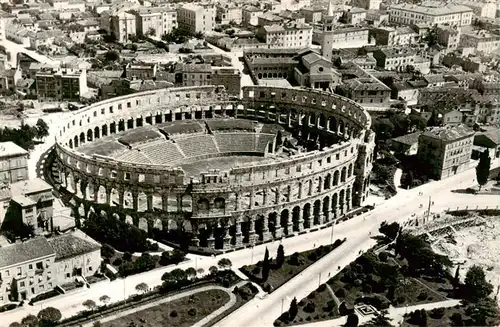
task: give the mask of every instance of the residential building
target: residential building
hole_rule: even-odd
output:
[[[243,20],[242,8],[234,5],[224,4],[226,5],[218,5],[216,9],[216,20],[222,24],[228,24],[230,23],[241,24]]]
[[[45,237],[38,237],[21,243],[17,243],[2,247],[0,247],[0,279],[2,282],[0,285],[0,303],[5,304],[11,300],[28,300],[37,295],[44,293],[53,289],[56,285],[54,281],[53,270],[56,254]],[[18,298],[11,298],[15,295],[11,293],[12,288],[17,288]]]
[[[274,78],[287,79],[293,77],[295,67],[300,63],[297,57],[297,53],[301,53],[302,49],[292,48],[284,48],[282,49],[251,49],[243,51],[243,59],[254,82],[257,84],[260,79]]]
[[[303,15],[304,18],[306,23],[312,24],[321,22],[323,18],[324,10],[322,7],[303,7],[305,8],[301,8],[299,12]]]
[[[459,45],[460,41],[460,34],[461,36],[460,29],[456,26],[438,26],[436,29],[437,43],[442,46],[446,47],[447,51],[453,51],[457,49]]]
[[[241,74],[238,69],[230,68],[212,68],[212,66],[208,64],[186,64],[178,63],[175,67],[174,74],[175,84],[182,86],[194,86],[217,85],[223,85],[229,93],[237,96],[240,94],[241,78]]]
[[[471,25],[473,12],[471,8],[461,5],[447,5],[443,6],[442,4],[426,6],[405,3],[392,5],[388,8],[389,14],[389,22],[397,24],[411,25],[424,23],[432,26],[437,25],[464,26]]]
[[[475,16],[480,17],[489,18],[493,19],[496,18],[497,5],[493,2],[480,1],[462,0],[453,0],[454,3],[462,5],[468,7],[472,9]]]
[[[9,141],[10,142],[0,142],[0,183],[10,184],[15,182],[27,180],[29,179],[28,172],[28,164],[29,152],[20,147],[14,143]]]
[[[442,115],[442,121],[443,125],[458,125],[462,123],[464,119],[464,113],[458,110],[454,110],[447,112]]]
[[[473,144],[476,146],[480,146],[488,149],[490,153],[490,158],[500,158],[500,133],[495,130],[484,132],[485,133],[479,133],[474,136],[474,140]]]
[[[412,105],[417,103],[418,99],[419,91],[421,87],[415,85],[414,81],[405,81],[401,82],[397,82],[392,85],[391,90],[391,98],[405,101],[407,105]]]
[[[361,8],[354,7],[352,8],[347,10],[345,14],[345,20],[347,24],[356,25],[358,25],[365,21],[366,17],[366,10]]]
[[[42,179],[37,178],[27,181],[22,181],[11,184],[10,189],[12,197],[10,205],[12,210],[22,218],[23,223],[33,226],[36,234],[52,230],[53,207],[53,202],[52,187]]]
[[[55,284],[62,285],[74,281],[75,277],[80,276],[85,278],[99,272],[101,261],[101,255],[100,253],[101,245],[90,237],[79,230],[47,239],[49,244],[56,254],[52,270]]]
[[[471,156],[474,136],[474,132],[463,125],[436,127],[422,133],[419,139],[419,144],[417,157],[424,167],[428,168],[429,177],[436,179],[443,179],[454,175],[468,169]]]
[[[0,298],[0,304],[8,303],[10,299],[14,300],[29,300],[36,296],[52,290],[56,287],[79,279],[91,276],[99,272],[101,260],[100,251],[100,244],[77,229],[76,231],[51,238],[37,237],[25,241],[21,243],[15,243],[0,247]],[[13,287],[17,288],[18,298],[14,299],[11,291]]]
[[[18,81],[22,79],[22,71],[20,67],[9,69],[5,69],[2,67],[0,67],[0,93],[7,92],[14,92],[16,89],[16,85]]]
[[[368,24],[377,27],[388,22],[389,20],[389,14],[387,11],[373,10],[371,9],[366,11],[366,17],[365,19]]]
[[[275,25],[280,25],[284,20],[282,17],[275,15],[269,12],[268,12],[258,17],[258,26]]]
[[[214,7],[205,7],[189,3],[184,5],[178,9],[178,22],[179,28],[184,30],[193,35],[199,33],[205,33],[213,30],[215,26],[215,17],[216,15]]]
[[[48,69],[43,69],[37,72],[35,77],[37,96],[39,101],[79,101],[81,96],[87,92],[87,87],[86,70],[82,69],[77,69],[61,68],[57,69],[47,68]]]
[[[15,16],[8,13],[4,11],[0,11],[0,41],[2,41],[6,39],[7,38],[6,33],[6,27],[7,25],[12,23],[15,18]]]
[[[471,32],[465,32],[461,34],[460,39],[460,46],[464,48],[474,48],[477,52],[481,52],[487,54],[494,52],[500,48],[500,35],[492,34],[484,30],[478,30]]]
[[[265,26],[259,29],[258,36],[271,48],[301,48],[310,47],[312,44],[312,27],[306,24],[294,23],[289,23],[282,26],[276,25]]]
[[[361,8],[368,10],[379,10],[382,2],[382,0],[352,0],[350,3],[351,6]]]
[[[371,34],[375,37],[376,41],[376,45],[390,46],[393,47],[403,46],[416,44],[419,35],[410,28],[406,26],[405,26],[395,28],[391,27],[382,27],[374,28],[370,30]]]
[[[258,24],[258,17],[262,15],[263,15],[264,11],[263,10],[253,6],[247,6],[242,9],[242,19],[243,25],[247,27],[252,26],[257,26]]]
[[[415,132],[409,134],[394,138],[390,140],[392,150],[396,152],[394,153],[410,156],[417,154],[418,148],[419,138],[422,132]]]
[[[351,99],[365,107],[378,107],[387,105],[391,96],[391,89],[377,79],[369,76],[367,77],[344,80],[344,84],[338,86],[336,92]]]
[[[409,65],[414,65],[416,57],[417,57],[415,51],[410,48],[406,47],[404,48],[384,48],[374,51],[373,56],[377,61],[377,66],[387,70],[406,71]]]
[[[428,74],[430,75],[425,75],[423,76],[423,80],[427,83],[427,87],[440,87],[444,86],[445,82],[444,78],[442,74]]]
[[[137,78],[137,79],[150,80],[154,79],[156,77],[157,69],[158,67],[156,63],[149,63],[135,62],[133,63],[128,63],[125,67],[125,74],[126,78],[130,79]]]
[[[131,36],[137,36],[136,21],[136,16],[130,13],[126,12],[121,12],[117,14],[110,17],[110,28],[111,34],[115,35],[117,42],[122,43],[128,43]]]
[[[2,225],[5,215],[10,205],[10,203],[12,196],[10,191],[10,187],[6,183],[0,182],[0,226]]]
[[[297,11],[304,7],[307,7],[311,5],[311,0],[280,0],[282,8],[285,8],[291,11]]]
[[[138,34],[142,35],[160,37],[165,34],[170,33],[173,29],[178,27],[177,18],[177,12],[175,8],[165,7],[142,7],[132,12],[136,18],[136,29]]]

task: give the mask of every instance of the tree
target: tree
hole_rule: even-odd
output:
[[[105,305],[107,305],[109,303],[110,299],[110,297],[106,295],[102,295],[99,299],[99,301],[100,301]]]
[[[26,327],[38,327],[39,325],[39,321],[37,317],[31,314],[22,319],[21,322],[21,326]]]
[[[49,127],[43,119],[39,118],[36,124],[37,133],[37,137],[40,139],[42,139],[45,137],[49,136]]]
[[[232,264],[232,263],[229,259],[225,258],[223,258],[218,261],[218,267],[221,269],[226,269],[231,268]]]
[[[491,163],[491,158],[490,158],[488,150],[487,149],[482,152],[480,156],[478,165],[476,167],[476,176],[479,186],[479,190],[487,183],[490,171]]]
[[[111,62],[119,61],[120,57],[120,54],[115,50],[110,50],[106,52],[104,57],[106,61]]]
[[[172,262],[176,264],[181,262],[185,259],[186,253],[183,251],[178,249],[174,249],[174,250],[170,252],[170,258]]]
[[[88,310],[93,311],[97,306],[95,302],[95,301],[89,299],[85,301],[81,304],[88,309]]]
[[[111,245],[104,243],[101,248],[101,253],[102,257],[106,258],[110,258],[114,256],[115,252],[114,248],[110,246]]]
[[[488,297],[480,299],[476,302],[470,304],[466,309],[466,314],[470,317],[472,321],[472,325],[477,326],[485,326],[489,325],[488,320],[497,316],[498,312],[496,301]]]
[[[150,27],[146,33],[146,35],[153,36],[157,35],[156,34],[156,30],[155,29],[151,27],[151,29]]]
[[[276,264],[278,268],[281,268],[285,261],[285,257],[284,248],[282,244],[281,244],[278,246],[276,260]]]
[[[344,326],[347,327],[357,327],[359,323],[359,318],[356,313],[352,313],[347,316],[347,320]]]
[[[197,276],[197,272],[195,268],[191,267],[189,269],[188,267],[185,271],[187,278],[190,279],[195,278]]]
[[[464,291],[464,295],[467,300],[475,302],[481,299],[487,298],[493,290],[493,285],[486,281],[485,273],[482,267],[476,265],[472,265],[467,272],[465,280]]]
[[[12,242],[15,242],[16,238],[18,237],[22,239],[30,238],[34,233],[34,226],[26,224],[22,221],[22,216],[20,212],[16,209],[14,205],[9,205],[5,214],[3,222],[1,226],[1,230],[5,232],[5,236]]]
[[[55,326],[55,325],[62,317],[61,312],[57,309],[53,307],[48,307],[43,309],[39,312],[37,316],[40,321],[40,325],[43,326]]]
[[[393,320],[386,315],[388,314],[386,310],[384,310],[379,313],[376,313],[375,317],[373,317],[370,321],[365,324],[361,325],[363,326],[368,327],[389,327],[393,325],[389,321]]]
[[[197,271],[198,274],[203,275],[205,271],[204,270],[203,268],[198,268]]]
[[[149,286],[145,283],[144,282],[137,284],[135,288],[136,290],[137,291],[143,294],[147,292],[149,290]]]
[[[13,278],[11,283],[10,290],[10,297],[11,301],[18,301],[19,295],[18,291],[18,287],[16,278]]]
[[[289,317],[290,321],[294,321],[293,320],[296,316],[298,312],[298,306],[296,297],[295,297],[291,300],[289,311],[288,309]]]
[[[396,222],[389,224],[385,221],[383,221],[380,226],[379,231],[380,233],[384,235],[389,242],[393,241],[398,235],[402,229],[398,223]]]
[[[214,275],[217,274],[218,270],[219,269],[215,266],[211,266],[209,269],[210,274]]]
[[[454,287],[458,287],[460,284],[460,264],[458,264],[456,270],[455,275],[453,280],[454,284]]]
[[[11,322],[13,323],[9,324],[9,327],[24,327],[18,322]],[[37,324],[36,326],[38,326]]]
[[[269,276],[270,267],[269,252],[267,246],[266,248],[263,262],[262,269],[262,281],[267,281],[267,280]]]

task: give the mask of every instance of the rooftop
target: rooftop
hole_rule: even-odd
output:
[[[404,3],[402,4],[398,4],[390,6],[389,9],[395,9],[408,11],[415,12],[421,14],[435,16],[439,16],[453,14],[468,12],[472,12],[472,9],[466,6],[460,5],[448,5],[437,7],[432,7],[415,5],[413,4]]]
[[[411,145],[418,143],[419,138],[422,133],[423,132],[414,132],[416,133],[412,133],[398,137],[392,139],[392,141],[412,146]]]
[[[22,243],[11,244],[7,246],[0,248],[0,268],[4,268],[21,263],[35,260],[50,256],[55,254],[55,251],[54,251],[45,237],[39,237],[32,239],[28,240]]]
[[[60,260],[92,252],[100,249],[100,244],[82,232],[78,230],[77,231],[70,233],[57,236],[48,240],[48,242],[56,254],[56,260]]]
[[[17,156],[24,155],[28,155],[28,151],[25,150],[11,141],[7,141],[9,142],[0,142],[0,158],[5,157]]]
[[[439,139],[443,141],[452,141],[466,137],[474,135],[474,131],[463,125],[457,125],[459,126],[454,126],[436,127],[425,131],[422,135],[433,138]]]
[[[41,178],[35,178],[28,181],[21,181],[11,184],[11,191],[14,196],[23,195],[27,195],[39,192],[52,190],[51,186]]]

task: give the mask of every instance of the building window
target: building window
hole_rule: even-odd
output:
[[[23,281],[20,282],[20,287],[23,288],[25,287],[25,282]]]

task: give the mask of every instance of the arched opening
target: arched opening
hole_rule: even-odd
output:
[[[325,128],[326,126],[326,119],[324,115],[320,113],[319,118],[318,124],[320,128]]]
[[[192,197],[189,195],[184,195],[182,198],[182,211],[185,212],[192,212]]]
[[[115,134],[116,132],[116,124],[117,123],[114,122],[110,123],[110,125],[109,130],[110,134]]]
[[[347,170],[346,167],[343,167],[341,173],[341,181],[342,183],[346,181]]]
[[[88,142],[92,142],[93,140],[93,132],[90,128],[87,132],[87,140]]]
[[[334,186],[338,186],[339,184],[339,171],[335,171],[334,174],[333,180],[333,184]]]
[[[107,125],[103,125],[101,128],[102,132],[102,136],[107,136],[108,132],[108,129]]]
[[[299,206],[295,206],[292,211],[292,215],[293,229],[295,231],[299,231],[304,227],[299,225],[302,224],[302,222],[300,222],[300,218],[301,210]]]
[[[288,236],[288,231],[286,227],[288,224],[289,215],[289,211],[286,209],[285,209],[281,212],[280,219],[280,226],[283,227],[284,227],[285,232]]]
[[[133,225],[133,220],[131,216],[127,215],[125,219],[125,222],[130,225]]]
[[[82,132],[80,135],[80,144],[84,144],[85,142],[85,134]]]
[[[137,211],[141,212],[145,212],[148,208],[147,207],[147,197],[145,193],[143,192],[139,192],[137,199],[138,203],[138,206]]]
[[[339,194],[339,208],[341,213],[344,214],[345,195],[345,191],[343,190],[341,190]]]
[[[353,164],[351,163],[348,168],[348,177],[350,178],[352,176],[353,172]]]
[[[220,212],[224,212],[225,210],[225,199],[223,198],[216,198],[214,201],[214,207],[215,211]]]
[[[204,214],[208,214],[210,209],[209,205],[209,201],[205,198],[200,198],[197,202],[197,209],[199,213]]]
[[[323,214],[325,217],[329,217],[330,209],[330,198],[331,197],[327,196],[323,199],[323,209],[322,207]]]
[[[100,132],[99,127],[95,127],[94,130],[94,136],[96,139],[100,138]]]
[[[321,202],[320,200],[316,200],[314,203],[313,213],[314,217],[314,225],[319,224],[320,220],[321,210]]]
[[[72,148],[73,148],[73,142],[71,138],[69,141],[69,147]]]
[[[131,192],[129,191],[124,191],[124,196],[123,207],[127,209],[132,209],[133,207],[133,197]]]
[[[79,145],[78,137],[76,135],[74,138],[74,146],[76,149]]]
[[[268,215],[268,225],[269,229],[275,238],[276,236],[276,232],[279,228],[280,226],[278,225],[277,218],[277,213],[275,212],[273,212]]]
[[[306,228],[310,228],[311,226],[311,218],[310,220],[311,214],[311,205],[308,203],[306,203],[303,208],[303,213],[304,227]]]
[[[324,183],[324,188],[325,190],[330,189],[331,183],[331,175],[332,174],[328,173],[325,178]]]
[[[118,132],[121,132],[125,130],[125,123],[123,119],[119,121],[118,126]]]
[[[148,232],[148,223],[146,219],[145,218],[141,218],[139,219],[138,228],[146,232]]]

